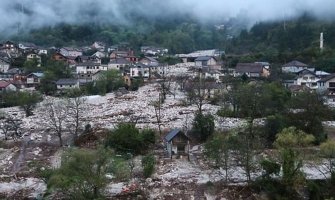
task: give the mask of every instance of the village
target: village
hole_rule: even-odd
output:
[[[136,51],[126,43],[109,46],[102,42],[94,42],[91,46],[81,47],[43,48],[31,43],[18,43],[7,41],[0,44],[1,139],[0,148],[0,197],[7,199],[43,199],[48,190],[47,184],[38,172],[45,170],[61,168],[62,153],[75,146],[82,148],[95,149],[101,141],[106,138],[106,130],[114,130],[124,123],[134,124],[140,131],[149,129],[155,131],[157,141],[150,149],[156,160],[155,169],[151,176],[143,178],[141,162],[141,155],[131,155],[131,174],[136,174],[128,178],[117,179],[115,174],[107,174],[108,178],[104,193],[108,199],[268,199],[260,194],[255,194],[252,189],[243,190],[241,186],[264,175],[265,170],[255,163],[255,168],[247,177],[245,167],[233,156],[229,169],[221,164],[219,168],[212,168],[210,158],[206,156],[208,151],[205,140],[194,137],[193,132],[197,114],[212,116],[216,133],[226,133],[230,131],[242,132],[249,128],[266,126],[268,118],[264,114],[254,110],[250,111],[239,102],[253,100],[253,94],[259,95],[258,89],[272,82],[281,83],[275,86],[286,91],[293,97],[302,94],[319,94],[328,108],[332,108],[335,101],[335,75],[318,69],[314,66],[295,60],[275,66],[264,60],[253,62],[238,62],[233,67],[231,61],[235,56],[218,49],[200,50],[185,54],[169,55],[169,50],[162,47],[144,46]],[[300,167],[308,180],[323,180],[330,178],[334,166],[324,160],[315,161],[307,159]],[[21,105],[9,106],[4,95],[16,92],[39,93],[42,99],[33,106],[29,115]],[[328,132],[328,138],[334,138],[335,120],[323,120],[322,124]],[[77,102],[76,130],[73,127],[71,108],[65,106],[69,102]],[[57,128],[62,128],[62,133],[58,133],[50,124],[51,115],[59,115],[57,121],[64,123]],[[258,153],[251,160],[271,157],[274,154],[270,148]],[[99,87],[103,81],[111,82],[112,86],[104,91],[86,89]],[[240,110],[246,109],[248,114],[230,114],[224,109],[235,110],[235,103]],[[51,63],[58,63],[63,73],[56,75],[56,70],[47,66]],[[70,91],[82,91],[79,96],[67,96]],[[309,146],[311,152],[320,151],[318,146]],[[299,113],[300,107],[291,107],[292,113]],[[52,194],[49,199],[58,199],[57,194]],[[233,91],[246,91],[235,96]],[[49,80],[50,72],[54,73],[53,80]],[[9,122],[15,124],[9,128],[5,125]],[[115,76],[123,82],[114,82]],[[263,104],[257,106],[266,107],[267,103]],[[224,190],[219,189],[224,183]],[[110,72],[112,78],[108,78]]]

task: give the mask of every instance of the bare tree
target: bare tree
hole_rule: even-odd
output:
[[[16,139],[22,136],[22,132],[21,128],[22,122],[20,119],[16,119],[13,117],[9,115],[2,121],[1,125],[0,123],[0,128],[5,136],[5,140],[7,140],[9,137],[13,139],[14,140],[18,140]]]
[[[161,126],[161,95],[159,92],[159,99],[156,101],[151,102],[151,105],[154,107],[156,119],[160,135],[160,136],[162,135]]]
[[[79,132],[83,126],[83,122],[82,117],[85,111],[85,107],[84,105],[86,100],[84,97],[80,96],[77,96],[73,98],[68,98],[67,101],[68,117],[69,122],[67,128],[72,135],[73,135],[76,140],[77,136],[78,138]]]
[[[59,142],[60,146],[63,146],[63,139],[62,137],[64,132],[66,128],[66,123],[67,119],[68,111],[66,104],[66,101],[62,99],[63,100],[55,101],[49,101],[44,104],[45,111],[45,115],[43,123],[49,130],[53,131],[55,135],[59,138]]]

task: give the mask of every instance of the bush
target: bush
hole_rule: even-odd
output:
[[[155,159],[154,155],[150,154],[148,155],[147,155],[142,158],[143,174],[145,178],[147,178],[151,176],[153,174],[155,166]]]
[[[111,131],[108,135],[106,140],[105,145],[113,148],[118,152],[125,154],[128,153],[135,155],[144,153],[150,146],[150,144],[154,144],[155,142],[155,135],[154,131],[150,130],[145,130],[141,132],[136,128],[134,124],[128,123],[122,123],[118,125],[116,129]]]

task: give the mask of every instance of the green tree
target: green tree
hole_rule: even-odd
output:
[[[42,101],[43,98],[42,97],[39,93],[35,92],[28,92],[22,91],[24,92],[19,92],[17,93],[17,97],[18,105],[25,111],[26,117],[33,115],[33,110],[38,102]]]
[[[153,154],[150,154],[145,156],[142,159],[143,174],[145,178],[146,178],[150,177],[153,173],[155,168],[155,158]]]
[[[230,162],[230,151],[233,149],[231,140],[229,134],[219,133],[220,134],[216,134],[213,138],[206,142],[205,147],[205,154],[210,160],[214,162],[214,167],[222,167],[225,171],[225,178],[226,184],[228,181],[228,171],[230,167],[231,163]]]
[[[335,140],[330,139],[320,145],[320,152],[323,157],[327,158],[328,162],[328,170],[331,175],[333,180],[335,180]]]
[[[141,132],[140,132],[138,128],[135,127],[135,124],[131,123],[120,123],[116,128],[109,133],[107,139],[105,143],[105,145],[113,148],[118,152],[124,153],[125,154],[130,153],[133,155],[144,153],[150,146],[152,144],[155,142],[155,138],[154,133],[153,131],[145,130]]]
[[[205,115],[201,113],[197,112],[195,115],[194,121],[193,122],[192,133],[195,137],[201,141],[206,141],[209,136],[210,136],[214,133],[215,127],[214,118],[211,114],[207,114]]]
[[[290,105],[292,109],[300,109],[296,112],[289,112],[287,115],[288,121],[290,126],[294,126],[310,134],[314,135],[316,143],[320,143],[326,139],[326,135],[322,125],[322,121],[327,120],[331,120],[331,111],[329,107],[325,105],[321,96],[316,93],[304,92],[293,96],[291,100]]]
[[[303,159],[300,153],[301,148],[306,147],[312,144],[315,140],[314,136],[310,134],[306,134],[306,133],[294,127],[284,128],[279,134],[278,132],[276,140],[274,146],[278,148],[280,152],[280,156],[282,164],[282,178],[283,184],[287,186],[287,188],[295,188],[300,186],[304,180],[304,175],[301,170],[301,168],[303,165]]]
[[[53,171],[47,181],[48,188],[58,190],[65,194],[66,198],[73,199],[95,199],[104,198],[103,190],[107,183],[106,175],[108,167],[110,155],[107,150],[101,149],[97,150],[75,149],[70,149],[63,154],[60,168]]]

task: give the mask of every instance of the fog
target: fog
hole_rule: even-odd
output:
[[[11,33],[18,29],[28,30],[45,26],[51,26],[60,23],[76,23],[95,22],[121,24],[132,24],[137,23],[128,16],[135,14],[154,19],[160,17],[166,18],[180,14],[187,14],[202,22],[207,22],[232,18],[241,18],[247,21],[249,25],[262,21],[277,20],[298,16],[304,12],[308,12],[319,18],[330,19],[335,19],[335,0],[231,0],[164,0],[80,0],[1,0],[0,7],[0,30],[2,34]]]

